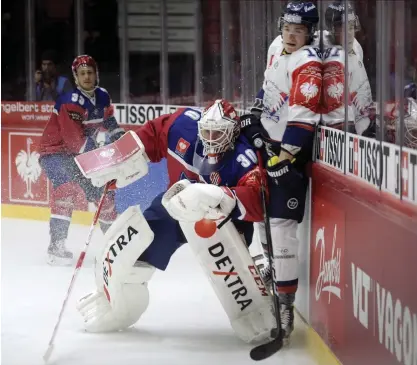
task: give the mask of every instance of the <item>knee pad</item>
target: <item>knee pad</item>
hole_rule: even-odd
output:
[[[78,303],[77,308],[84,318],[86,330],[92,332],[103,332],[121,330],[133,325],[147,308],[149,301],[149,296],[147,284],[155,271],[154,267],[144,262],[136,262],[137,259],[153,241],[154,235],[138,206],[127,209],[113,224],[104,236],[105,244],[102,250],[97,255],[95,259],[95,278],[97,288],[95,293],[83,297]]]

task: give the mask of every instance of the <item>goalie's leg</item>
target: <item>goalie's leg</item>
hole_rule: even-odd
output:
[[[224,224],[210,237],[200,235],[194,223],[180,222],[181,227],[188,241],[189,245],[196,256],[207,276],[228,317],[235,332],[244,342],[257,342],[271,339],[271,334],[277,325],[272,309],[272,299],[267,291],[250,255],[242,236],[249,236],[252,232],[252,224],[248,222],[229,222]]]
[[[118,217],[105,235],[105,246],[103,250],[96,258],[96,280],[97,290],[81,299],[78,303],[77,308],[84,317],[86,330],[90,332],[104,332],[122,330],[127,328],[137,322],[148,306],[149,300],[149,293],[147,285],[156,268],[164,270],[168,264],[171,256],[182,243],[183,236],[177,222],[171,218],[160,203],[161,196],[155,198],[150,207],[142,214],[139,209],[131,207]]]
[[[135,206],[127,209],[114,223],[106,233],[104,249],[96,256],[95,269],[96,283],[97,287],[96,291],[81,298],[76,307],[84,318],[86,330],[90,332],[104,332],[121,330],[133,325],[147,308],[149,301],[149,296],[147,284],[156,269],[145,262],[137,262],[137,258],[153,241],[154,235],[142,214],[139,207]]]

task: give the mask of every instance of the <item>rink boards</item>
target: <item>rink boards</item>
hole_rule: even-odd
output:
[[[315,150],[316,161],[313,166],[304,222],[299,226],[300,252],[300,273],[297,309],[311,327],[308,338],[309,348],[319,364],[396,364],[417,365],[417,285],[414,280],[417,273],[415,262],[417,255],[417,155],[414,151],[325,128],[319,128]],[[20,103],[2,104],[2,217],[48,220],[51,188],[38,163],[37,144],[50,111],[50,104]],[[117,192],[116,199],[117,210],[122,211],[132,204],[140,204],[144,210],[155,195],[165,189],[167,182],[164,161],[151,167],[150,174],[143,179]],[[140,125],[155,117],[175,110],[178,106],[116,104],[116,117],[127,127]],[[81,200],[73,217],[74,223],[91,224],[94,206]]]

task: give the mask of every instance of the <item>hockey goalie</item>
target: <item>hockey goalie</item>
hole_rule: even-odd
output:
[[[237,336],[246,342],[257,342],[271,339],[271,332],[276,326],[272,300],[246,247],[252,241],[253,223],[264,219],[260,197],[259,173],[256,154],[246,138],[240,134],[238,117],[233,107],[226,100],[217,100],[202,112],[189,108],[181,109],[170,115],[164,115],[149,122],[135,131],[128,131],[116,142],[76,157],[76,162],[82,173],[97,187],[113,181],[114,188],[123,187],[147,174],[149,161],[157,162],[166,157],[170,184],[169,189],[155,198],[149,208],[142,213],[138,206],[131,207],[121,214],[106,233],[103,249],[96,256],[95,274],[96,290],[79,300],[77,307],[84,319],[86,330],[90,332],[106,332],[123,330],[135,324],[147,309],[150,295],[148,285],[156,269],[165,271],[174,252],[186,242],[191,248],[209,280],[226,313]]]

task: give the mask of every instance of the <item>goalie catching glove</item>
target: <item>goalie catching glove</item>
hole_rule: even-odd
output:
[[[120,188],[126,186],[143,177],[148,173],[148,158],[145,152],[144,145],[136,133],[129,131],[120,137],[117,141],[102,147],[79,155],[74,158],[83,175],[90,180],[94,186],[99,187],[103,186],[110,181],[116,180],[115,187]]]
[[[215,220],[226,218],[233,210],[236,204],[236,198],[232,191],[226,187],[221,187],[214,185],[202,183],[192,183],[187,180],[181,180],[173,185],[165,194],[162,200],[162,204],[170,215],[174,220],[189,222],[197,222],[204,218]]]

